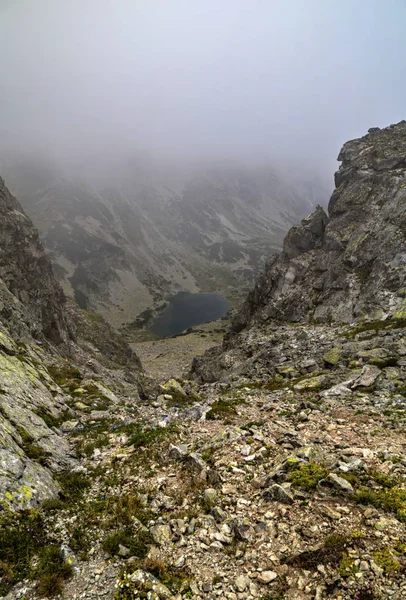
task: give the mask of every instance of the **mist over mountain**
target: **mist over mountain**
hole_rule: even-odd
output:
[[[102,312],[108,320],[117,326],[132,322],[144,311],[159,306],[171,295],[179,291],[242,290],[255,280],[267,256],[280,248],[287,229],[312,210],[317,203],[325,203],[329,193],[318,180],[296,183],[268,165],[248,166],[236,161],[199,164],[195,161],[178,163],[138,155],[121,162],[91,160],[82,166],[24,158],[4,159],[2,169],[8,184],[18,197],[40,231],[42,240],[49,253],[55,272],[67,295],[74,297],[81,307]]]

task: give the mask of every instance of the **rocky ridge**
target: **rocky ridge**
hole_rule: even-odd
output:
[[[275,255],[269,260],[263,273],[237,315],[224,341],[222,350],[213,351],[200,364],[197,360],[193,369],[204,380],[209,374],[212,363],[216,378],[220,377],[218,355],[228,362],[228,368],[244,360],[244,356],[251,356],[250,339],[257,329],[271,330],[279,323],[348,323],[395,318],[402,319],[406,317],[406,252],[405,248],[406,214],[406,165],[404,157],[406,150],[406,121],[383,129],[373,129],[363,138],[347,142],[337,158],[343,162],[335,176],[336,187],[330,199],[327,216],[321,207],[289,231],[284,241],[282,253]]]

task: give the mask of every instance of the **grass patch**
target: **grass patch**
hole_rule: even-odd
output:
[[[118,555],[120,550],[120,546],[127,548],[129,550],[129,554],[138,558],[145,558],[148,553],[150,545],[154,543],[152,536],[148,530],[143,529],[135,534],[128,530],[121,531],[117,530],[112,532],[105,537],[102,544],[104,550],[112,556]]]
[[[60,494],[63,500],[68,503],[77,501],[81,499],[84,493],[90,486],[90,479],[84,473],[78,472],[67,472],[56,475],[56,478],[61,486],[61,490]]]
[[[178,430],[174,426],[147,428],[140,423],[134,423],[124,427],[120,430],[127,433],[130,435],[127,445],[132,446],[136,448],[149,446],[164,439],[176,431]]]
[[[357,504],[370,504],[376,508],[380,508],[387,512],[391,512],[395,514],[399,521],[406,522],[406,489],[398,487],[385,488],[385,489],[376,491],[370,488],[362,487],[355,491],[354,500]]]
[[[211,405],[210,410],[206,414],[206,419],[211,420],[217,420],[221,419],[228,418],[237,414],[236,410],[235,405],[245,403],[244,399],[230,399],[220,398]]]
[[[50,375],[56,384],[61,386],[66,384],[70,382],[75,385],[75,388],[79,387],[80,383],[83,378],[80,371],[76,368],[69,365],[62,366],[60,365],[50,365],[47,370]]]
[[[120,573],[118,584],[118,590],[114,596],[114,600],[132,600],[135,598],[155,598],[155,594],[151,592],[148,584],[145,585],[141,582],[135,582],[131,579],[131,575],[139,569],[147,572],[151,574],[170,590],[172,594],[184,593],[182,597],[187,598],[192,597],[192,593],[189,589],[190,574],[187,570],[178,568],[158,560],[147,559],[142,561],[131,561],[127,568]]]
[[[16,428],[22,440],[22,448],[28,458],[32,460],[41,464],[45,464],[46,458],[51,454],[45,451],[42,447],[35,443],[35,440],[23,427],[16,425]]]
[[[315,490],[319,482],[328,475],[329,471],[319,463],[311,462],[304,464],[292,464],[291,469],[288,475],[288,479],[292,484],[293,487],[299,488],[309,492]]]
[[[252,429],[253,428],[258,428],[262,427],[265,423],[265,421],[250,421],[242,426],[241,429],[248,431]]]
[[[71,566],[65,562],[59,546],[55,544],[49,544],[45,531],[41,514],[33,509],[19,513],[6,513],[0,517],[0,594],[5,596],[15,584],[25,579],[38,579],[41,596],[49,596],[62,591],[63,581],[71,576],[72,572]],[[34,556],[37,558],[35,567],[32,566]]]
[[[380,330],[387,330],[401,328],[406,327],[406,319],[400,318],[402,319],[390,318],[391,319],[374,321],[362,323],[352,328],[347,330],[343,335],[344,337],[351,338],[355,337],[357,334],[368,331],[373,331],[377,334]]]
[[[38,584],[41,595],[49,597],[53,597],[57,594],[61,594],[63,587],[63,582],[71,577],[73,573],[72,566],[65,561],[59,545],[50,545],[41,549],[39,556],[39,562],[35,572],[35,578],[38,579]]]
[[[196,403],[201,403],[202,399],[197,395],[193,393],[190,393],[186,395],[178,391],[174,390],[169,390],[168,394],[173,397],[166,402],[168,407],[172,407],[183,408],[190,406]]]

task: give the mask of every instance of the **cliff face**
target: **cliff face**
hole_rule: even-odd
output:
[[[67,343],[69,339],[68,325],[64,314],[63,307],[65,300],[62,290],[55,280],[51,265],[39,240],[38,232],[17,201],[10,193],[6,187],[3,181],[0,177],[0,278],[8,290],[23,306],[25,310],[25,318],[31,333],[37,337],[42,335],[55,344]],[[0,316],[10,323],[12,314],[9,303],[2,300],[0,311]]]
[[[342,164],[335,176],[336,187],[329,202],[328,217],[321,208],[290,230],[284,241],[283,252],[270,260],[263,274],[248,297],[233,326],[234,331],[242,330],[254,320],[263,321],[269,319],[300,322],[351,322],[360,318],[383,318],[405,310],[402,306],[406,291],[406,121],[382,130],[373,129],[364,137],[345,144],[338,157]]]
[[[263,273],[235,318],[223,344],[223,350],[245,345],[247,336],[257,328],[274,327],[278,324],[299,323],[315,323],[338,324],[364,320],[403,319],[406,313],[406,121],[383,129],[372,128],[365,137],[345,143],[337,159],[343,162],[335,176],[336,187],[329,202],[328,217],[321,207],[289,231],[284,241],[282,253],[275,255],[269,260]],[[220,376],[217,358],[212,364],[217,376],[207,374],[208,357],[195,361],[194,370],[204,378]]]
[[[54,477],[55,472],[75,467],[75,456],[63,432],[65,421],[71,419],[81,427],[82,409],[89,415],[101,405],[104,411],[119,401],[105,385],[120,379],[120,391],[129,386],[134,399],[142,389],[140,361],[118,334],[111,330],[101,316],[84,313],[77,307],[67,308],[62,290],[54,278],[51,265],[41,245],[36,229],[0,179],[0,505],[15,509],[39,506],[44,499],[57,495],[60,488]],[[75,394],[76,388],[80,389],[81,404]],[[74,365],[60,356],[69,356]],[[78,343],[73,341],[73,329]]]

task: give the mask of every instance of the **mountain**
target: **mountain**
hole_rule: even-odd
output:
[[[42,241],[49,254],[56,274],[66,294],[74,297],[81,307],[100,312],[115,326],[131,323],[142,313],[148,317],[149,309],[159,307],[165,299],[179,291],[213,291],[230,287],[238,290],[252,282],[259,273],[266,255],[280,248],[287,229],[313,208],[315,200],[327,196],[319,183],[291,184],[276,171],[268,167],[246,167],[235,164],[201,167],[186,167],[138,158],[123,165],[101,163],[83,168],[79,176],[79,168],[64,169],[37,161],[4,161],[4,169],[7,180],[40,231]]]
[[[119,386],[122,394],[128,385],[135,398],[143,391],[141,365],[137,357],[120,337],[110,327],[101,316],[86,312],[67,301],[53,274],[51,264],[39,240],[38,232],[19,204],[0,178],[0,474],[1,506],[14,509],[38,507],[43,500],[57,496],[61,486],[54,476],[62,471],[77,466],[73,450],[63,435],[61,426],[75,416],[74,403],[82,400],[81,407],[86,409],[86,399],[91,398],[94,408],[119,401],[106,386]],[[73,377],[73,382],[66,389],[65,384]]]
[[[247,343],[255,331],[285,323],[322,323],[335,324],[406,318],[406,254],[405,250],[406,218],[406,121],[383,129],[373,128],[363,138],[346,142],[337,159],[343,162],[335,176],[336,187],[329,202],[328,217],[321,207],[287,233],[281,254],[275,254],[267,263],[264,271],[238,313],[224,342],[223,350],[242,348],[243,354],[252,352]],[[210,378],[219,376],[218,351],[213,350],[208,364],[212,364],[216,375],[206,374]],[[205,359],[195,362],[194,369],[205,379]]]
[[[406,420],[406,323],[405,307],[406,121],[345,144],[340,154],[341,164],[327,214],[321,206],[287,233],[281,253],[273,256],[234,319],[222,345],[194,361],[189,378],[167,378],[182,352],[201,335],[207,344],[210,326],[180,337],[156,340],[144,355],[150,365],[155,359],[159,382],[150,382],[137,357],[100,315],[80,308],[72,299],[65,300],[31,222],[2,183],[0,199],[3,232],[0,245],[0,592],[4,599],[85,598],[180,600],[193,599],[379,600],[405,598],[406,496],[405,424]]]

